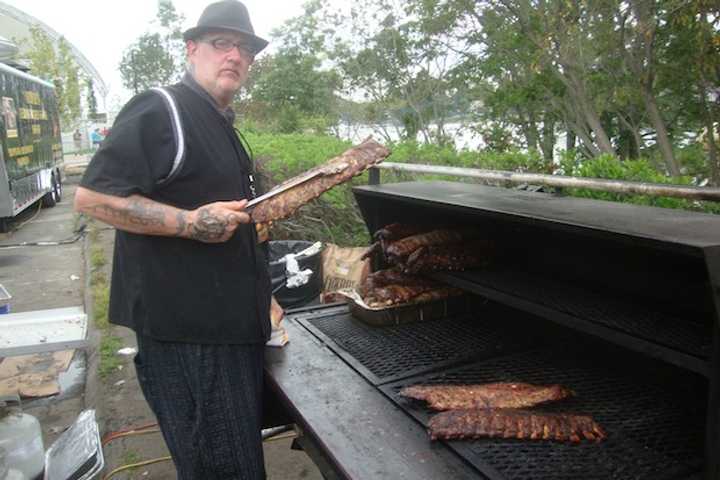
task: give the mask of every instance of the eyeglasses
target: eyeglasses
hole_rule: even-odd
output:
[[[217,50],[224,52],[228,52],[235,48],[237,48],[242,55],[254,60],[254,55],[252,47],[246,43],[241,41],[237,42],[234,42],[226,38],[218,38],[201,40],[213,46]]]

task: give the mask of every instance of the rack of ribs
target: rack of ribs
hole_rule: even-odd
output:
[[[403,397],[426,401],[431,409],[442,411],[446,410],[502,408],[526,408],[547,402],[563,400],[574,395],[571,390],[560,385],[535,385],[524,383],[490,383],[488,384],[464,385],[419,385],[403,388],[398,394]]]
[[[299,208],[335,186],[345,182],[385,159],[391,153],[386,147],[371,139],[367,139],[359,145],[349,149],[341,155],[332,159],[325,163],[302,174],[302,177],[313,177],[308,180],[286,190],[255,205],[250,212],[252,220],[256,223],[262,223],[279,220],[290,216]],[[297,181],[297,177],[275,187],[281,189],[285,184]]]
[[[493,248],[491,242],[476,240],[470,242],[453,244],[424,246],[419,248],[409,255],[403,267],[405,272],[412,274],[439,271],[458,271],[487,266],[492,255]]]
[[[430,232],[409,236],[393,242],[387,246],[385,252],[389,259],[393,260],[397,263],[421,247],[435,245],[458,243],[476,238],[481,235],[479,231],[472,229],[439,229]]]
[[[438,287],[441,285],[437,282],[420,276],[406,274],[397,269],[385,269],[374,272],[368,275],[359,288],[360,295],[364,297],[374,289],[391,285],[416,286],[423,286]]]
[[[427,425],[431,440],[476,439],[484,437],[529,440],[552,440],[563,442],[579,443],[582,439],[598,442],[606,438],[606,433],[590,416],[559,413],[555,414],[513,409],[478,409],[474,410],[456,410],[443,412],[432,417]]]

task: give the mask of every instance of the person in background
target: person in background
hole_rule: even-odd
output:
[[[99,128],[95,128],[91,133],[90,137],[94,151],[98,149],[103,139],[103,138],[100,132]]]
[[[82,135],[79,129],[76,129],[74,133],[73,134],[73,140],[75,151],[77,152],[81,150],[82,139]]]
[[[185,31],[188,71],[179,84],[138,94],[121,110],[109,134],[92,159],[76,193],[75,209],[117,227],[109,313],[110,322],[134,329],[139,346],[135,361],[140,386],[157,419],[181,479],[265,479],[261,431],[264,344],[271,334],[270,315],[282,317],[282,308],[272,299],[266,252],[258,246],[257,231],[244,207],[254,193],[252,162],[234,130],[233,98],[245,82],[254,57],[269,43],[255,35],[246,6],[235,0],[224,0],[207,6],[195,27]],[[178,132],[174,117],[183,128]]]

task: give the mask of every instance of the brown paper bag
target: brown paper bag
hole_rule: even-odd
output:
[[[327,243],[322,253],[323,269],[323,291],[321,297],[321,303],[330,303],[342,300],[343,297],[336,298],[333,292],[345,288],[356,288],[359,284],[365,280],[370,270],[370,259],[361,260],[362,255],[367,251],[367,247],[340,247],[336,245]]]

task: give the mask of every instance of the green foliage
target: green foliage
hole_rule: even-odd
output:
[[[387,161],[402,163],[411,163],[486,169],[525,172],[548,173],[551,167],[551,163],[541,157],[537,152],[525,153],[516,150],[505,152],[496,152],[490,151],[476,152],[467,150],[458,152],[450,145],[441,146],[430,144],[420,144],[416,142],[403,142],[389,146],[393,152]]]
[[[604,155],[573,165],[569,161],[563,167],[566,173],[573,176],[665,184],[684,185],[693,185],[693,178],[688,176],[674,177],[668,177],[661,173],[647,160],[643,159],[622,161],[610,155]],[[574,196],[660,207],[702,211],[710,213],[720,213],[720,204],[713,202],[700,202],[668,197],[658,197],[642,195],[632,195],[597,191],[585,189],[569,189],[567,193]]]
[[[168,50],[160,35],[156,33],[145,33],[124,52],[119,68],[124,86],[137,94],[147,89],[169,83],[174,77],[176,70],[176,64],[172,55]]]
[[[179,79],[184,69],[184,58],[182,36],[182,24],[185,17],[177,12],[171,2],[159,2],[155,31],[144,33],[124,51],[119,67],[124,86],[134,92],[138,93],[153,87],[167,84]]]
[[[101,379],[105,379],[111,374],[116,371],[121,364],[121,361],[116,352],[123,346],[120,338],[106,334],[101,338],[99,350],[100,354],[100,360],[98,368],[98,372]]]
[[[30,28],[31,36],[30,47],[26,54],[30,64],[31,73],[39,77],[51,81],[55,86],[55,91],[60,119],[64,129],[69,130],[76,127],[81,115],[80,89],[80,77],[79,68],[71,52],[70,47],[66,40],[62,37],[56,43],[37,25]]]
[[[93,317],[96,326],[101,329],[105,329],[109,327],[108,315],[109,309],[109,287],[106,282],[98,280],[92,284],[93,308]]]
[[[366,246],[370,240],[364,223],[352,195],[352,186],[367,184],[368,178],[365,174],[322,195],[319,199],[304,207],[290,219],[276,223],[273,227],[273,238],[331,242],[346,246]],[[243,129],[255,155],[258,172],[267,189],[344,152],[351,144],[328,135],[274,134]],[[553,165],[536,152],[529,154],[517,151],[495,152],[456,151],[453,147],[411,142],[404,142],[389,145],[392,151],[389,162],[423,164],[527,172],[549,173]],[[658,172],[648,160],[621,161],[614,157],[606,155],[588,161],[574,151],[565,155],[557,173],[569,175],[659,183],[693,184],[692,177],[669,178]],[[720,213],[720,204],[693,202],[678,199],[621,195],[573,188],[565,193],[570,195],[615,201]],[[417,175],[400,172],[382,171],[383,183],[417,180],[443,180],[475,182],[475,179],[438,175]]]

